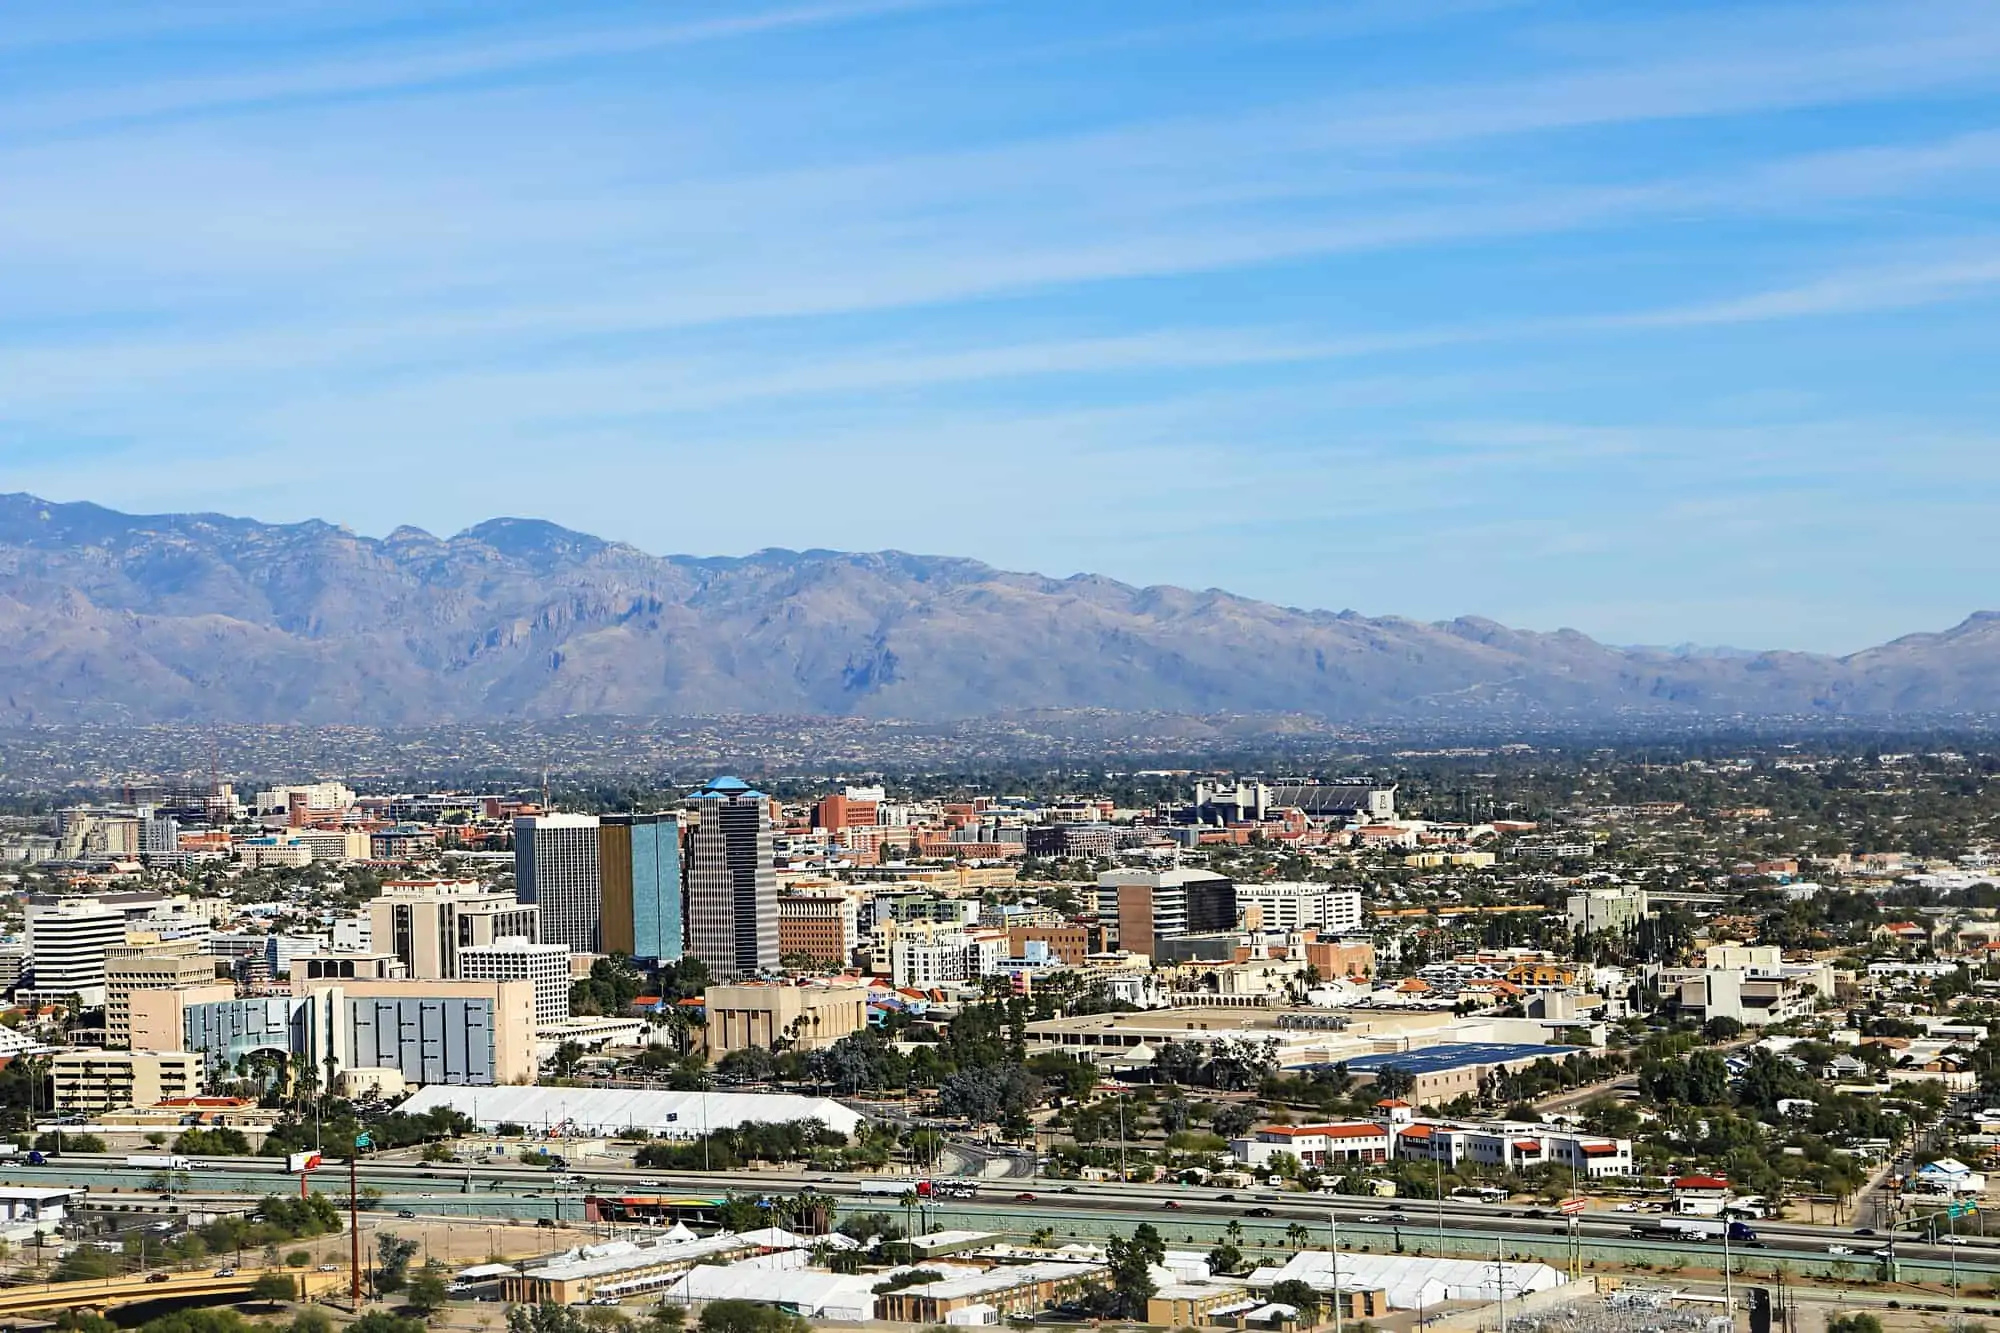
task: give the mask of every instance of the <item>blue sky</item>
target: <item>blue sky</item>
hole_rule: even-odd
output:
[[[139,510],[197,509],[448,533],[495,514],[536,515],[662,552],[739,553],[770,545],[949,552],[1016,568],[1228,589],[1294,605],[1580,629],[1608,641],[1850,649],[2000,605],[2000,545],[1990,532],[2000,474],[2000,4],[1508,2],[1504,0],[758,3],[8,3],[0,49],[0,487]]]

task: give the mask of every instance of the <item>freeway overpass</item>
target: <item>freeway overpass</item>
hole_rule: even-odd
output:
[[[1151,1220],[1175,1243],[1212,1244],[1232,1219],[1242,1225],[1248,1245],[1277,1252],[1297,1248],[1285,1235],[1293,1225],[1306,1227],[1322,1245],[1329,1216],[1339,1217],[1342,1247],[1492,1255],[1501,1246],[1511,1255],[1561,1261],[1569,1246],[1566,1224],[1554,1216],[1531,1218],[1523,1206],[1371,1198],[1250,1190],[1232,1192],[1178,1185],[1019,1179],[984,1181],[976,1199],[934,1201],[924,1208],[933,1225],[996,1231],[1023,1238],[1046,1226],[1060,1237],[1102,1237]],[[433,1218],[582,1221],[584,1204],[578,1194],[557,1195],[549,1172],[511,1163],[476,1166],[369,1161],[359,1171],[360,1184],[383,1191],[370,1218],[405,1210]],[[671,1172],[579,1165],[594,1194],[707,1196],[817,1191],[832,1198],[839,1214],[900,1210],[896,1198],[880,1193],[880,1179],[799,1171]],[[1881,1265],[1868,1253],[1886,1241],[1846,1229],[1795,1222],[1764,1222],[1757,1247],[1732,1247],[1735,1264],[1766,1267],[1781,1260],[1800,1276],[1874,1275]],[[1593,1211],[1579,1219],[1577,1234],[1583,1257],[1600,1263],[1711,1266],[1721,1262],[1721,1245],[1633,1237],[1630,1229],[1648,1215]],[[158,1198],[144,1186],[156,1173],[126,1168],[116,1156],[66,1155],[42,1167],[0,1164],[0,1179],[90,1185],[95,1199],[109,1186],[132,1192],[108,1196],[115,1203]],[[1904,1237],[1895,1242],[1900,1275],[1907,1281],[2000,1281],[2000,1238],[1953,1247],[1920,1245]],[[286,1193],[298,1187],[277,1159],[209,1158],[198,1162],[202,1195]],[[345,1195],[346,1171],[331,1166],[310,1181],[315,1190]],[[1858,1251],[1850,1255],[1829,1254],[1831,1244]]]
[[[218,1277],[213,1271],[129,1276],[77,1282],[30,1284],[0,1288],[0,1316],[66,1308],[101,1309],[156,1301],[208,1297],[244,1298],[264,1272],[280,1272],[304,1287],[304,1295],[318,1295],[346,1289],[347,1273],[300,1272],[286,1269],[243,1268],[231,1277]]]

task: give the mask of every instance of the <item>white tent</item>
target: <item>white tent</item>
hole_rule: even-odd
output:
[[[1546,1264],[1453,1258],[1341,1253],[1338,1262],[1338,1286],[1344,1290],[1382,1290],[1391,1308],[1412,1309],[1451,1300],[1495,1302],[1504,1294],[1510,1299],[1563,1285],[1560,1272]],[[1264,1291],[1280,1282],[1297,1278],[1319,1291],[1332,1291],[1336,1281],[1332,1254],[1321,1249],[1297,1252],[1283,1267],[1259,1267],[1248,1279],[1249,1286]]]
[[[610,1136],[627,1129],[644,1129],[656,1136],[692,1139],[712,1130],[751,1124],[814,1120],[842,1134],[852,1136],[864,1117],[831,1099],[779,1093],[735,1093],[524,1086],[475,1087],[432,1084],[419,1090],[400,1110],[413,1115],[448,1107],[468,1117],[481,1129],[489,1132],[502,1123],[517,1124],[532,1133]]]
[[[881,1276],[841,1275],[808,1268],[776,1268],[767,1260],[792,1257],[786,1254],[724,1266],[700,1265],[683,1274],[664,1294],[668,1300],[682,1303],[731,1299],[781,1305],[809,1319],[861,1322],[875,1318],[875,1300],[872,1289]]]

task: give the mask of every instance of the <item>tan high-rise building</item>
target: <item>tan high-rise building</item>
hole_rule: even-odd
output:
[[[132,996],[137,991],[163,990],[215,982],[215,957],[204,952],[199,940],[160,941],[156,935],[131,931],[123,944],[110,947],[106,960],[106,1046],[125,1050],[132,1047]]]
[[[791,895],[777,898],[780,960],[802,956],[831,967],[846,967],[858,945],[858,906],[850,897]]]
[[[454,979],[459,975],[458,952],[461,948],[490,945],[500,938],[519,937],[538,942],[541,922],[536,906],[519,903],[513,895],[487,893],[474,881],[413,881],[384,884],[384,894],[366,904],[372,949],[397,957],[405,966],[410,980]]]
[[[237,998],[235,985],[231,982],[157,989],[134,990],[128,997],[130,1013],[130,1046],[139,1051],[176,1050],[186,1044],[186,1013],[190,1006],[228,1002]]]

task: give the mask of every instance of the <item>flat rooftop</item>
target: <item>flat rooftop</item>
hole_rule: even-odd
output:
[[[1580,1047],[1503,1043],[1442,1043],[1409,1051],[1361,1056],[1344,1062],[1351,1073],[1374,1073],[1386,1068],[1397,1068],[1419,1075],[1463,1068],[1534,1060],[1540,1058],[1565,1059],[1585,1051]]]

